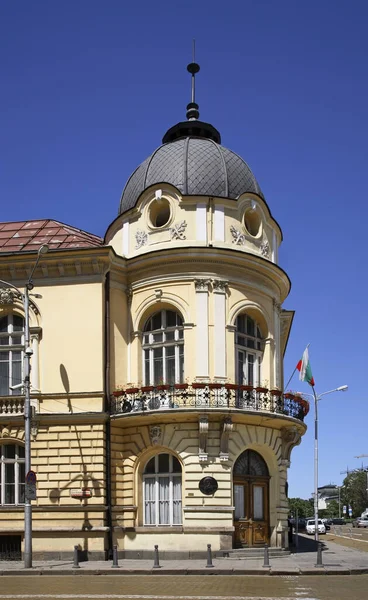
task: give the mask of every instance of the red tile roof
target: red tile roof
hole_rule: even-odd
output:
[[[38,220],[34,221],[28,221],[0,223],[0,253],[38,250],[41,245],[47,244],[50,249],[69,248],[78,248],[97,247],[103,245],[103,239],[95,235],[65,224],[52,220]]]

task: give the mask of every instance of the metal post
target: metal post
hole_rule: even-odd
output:
[[[295,531],[295,548],[297,553],[298,551],[298,546],[299,540],[298,535],[299,531],[298,518],[298,509],[296,509],[296,514]]]
[[[212,562],[212,557],[211,544],[207,544],[207,561],[206,568],[210,568],[214,567],[213,563]]]
[[[160,568],[159,560],[159,556],[158,545],[154,545],[154,561],[153,568]]]
[[[80,568],[79,562],[78,559],[78,552],[79,548],[78,545],[76,545],[74,546],[73,561],[73,568]]]
[[[315,425],[314,448],[314,509],[315,531],[315,541],[319,542],[318,521],[318,399],[314,387],[312,387],[314,399],[315,413]]]
[[[318,567],[323,565],[322,560],[322,543],[320,542],[318,542],[317,555],[317,562],[315,566]]]
[[[118,549],[117,545],[113,545],[113,561],[112,568],[119,568],[118,559]]]
[[[264,562],[263,566],[264,568],[268,568],[270,567],[269,556],[269,549],[267,544],[265,544],[264,549]]]
[[[23,296],[25,317],[25,345],[24,368],[24,391],[25,395],[24,414],[25,440],[25,473],[27,474],[31,469],[31,415],[30,392],[30,359],[32,352],[30,348],[29,308],[29,291],[27,283],[25,287]],[[27,492],[27,484],[25,490],[24,523],[25,530],[24,533],[24,568],[32,568],[32,505]]]

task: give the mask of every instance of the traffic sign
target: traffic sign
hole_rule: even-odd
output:
[[[37,478],[36,473],[32,470],[31,470],[26,474],[25,481],[25,497],[28,501],[37,499],[37,495],[36,488]]]
[[[36,473],[32,470],[30,470],[26,475],[25,479],[25,483],[28,484],[36,485],[37,479]]]

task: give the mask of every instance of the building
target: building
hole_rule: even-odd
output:
[[[340,487],[334,484],[329,484],[318,488],[318,506],[319,510],[327,509],[331,501],[337,501],[340,505]]]
[[[114,543],[124,557],[143,555],[157,544],[162,552],[184,556],[205,553],[207,543],[217,552],[247,546],[287,547],[287,475],[291,451],[305,432],[306,401],[283,392],[283,360],[294,313],[281,307],[291,288],[289,279],[277,262],[282,233],[251,170],[243,159],[222,145],[219,131],[201,120],[194,98],[187,108],[187,120],[171,127],[164,135],[163,142],[134,172],[123,189],[118,216],[109,226],[104,239],[52,220],[0,224],[0,391],[1,506],[0,511],[0,542],[3,553],[20,552],[24,530],[24,405],[22,363],[24,355],[25,312],[20,291],[30,277],[40,246],[49,245],[33,275],[34,291],[29,310],[31,339],[32,467],[37,475],[37,500],[33,501],[33,553],[39,557],[66,557],[77,543],[86,557],[109,557]],[[194,63],[188,67],[193,79],[199,68]]]

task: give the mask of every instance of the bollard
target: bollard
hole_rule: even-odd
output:
[[[118,550],[117,545],[114,545],[113,548],[113,561],[112,568],[119,568],[118,559]]]
[[[80,568],[78,558],[78,545],[76,545],[74,546],[73,563],[73,568]]]
[[[314,565],[317,567],[322,566],[322,543],[320,542],[318,542],[317,555],[317,563]]]
[[[269,549],[267,544],[265,544],[264,549],[264,562],[263,566],[264,568],[268,568],[270,567],[269,556]]]
[[[159,556],[158,545],[155,545],[154,548],[154,561],[153,568],[160,568],[159,560]]]
[[[212,557],[211,544],[207,544],[207,563],[206,568],[210,568],[214,567],[213,563],[212,562]]]

